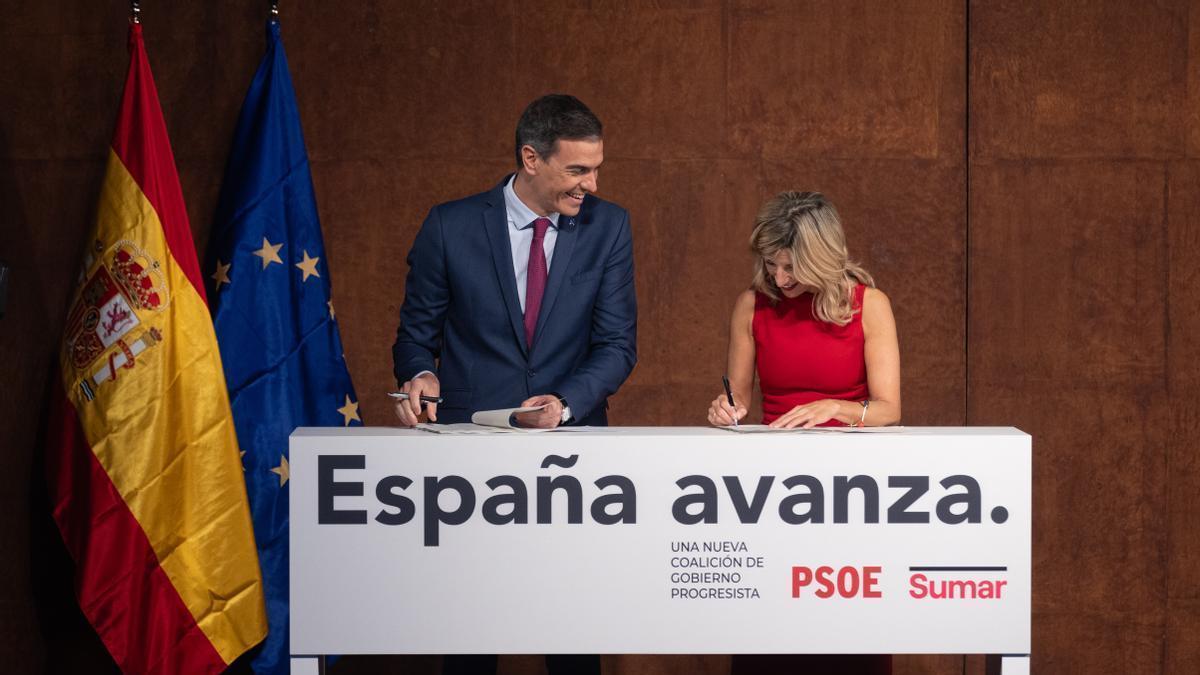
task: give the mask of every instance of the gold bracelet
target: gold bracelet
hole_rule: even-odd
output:
[[[865,427],[865,416],[869,407],[870,399],[859,402],[862,406],[862,412],[857,427]]]

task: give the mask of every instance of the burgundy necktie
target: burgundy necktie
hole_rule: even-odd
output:
[[[530,249],[527,274],[524,321],[527,345],[531,348],[537,324],[540,307],[544,293],[547,277],[547,266],[544,251],[544,238],[551,221],[546,218],[537,218],[533,223],[534,233]]]

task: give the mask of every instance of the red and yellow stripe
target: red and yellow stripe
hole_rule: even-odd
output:
[[[77,593],[81,607],[125,673],[216,673],[265,636],[267,630],[261,581],[237,443],[222,368],[179,183],[139,26],[130,29],[131,63],[82,278],[89,279],[120,246],[137,248],[150,261],[161,291],[159,307],[135,307],[138,324],[128,337],[154,332],[153,345],[136,354],[124,343],[110,345],[94,362],[80,368],[64,338],[46,459],[54,516],[77,565]],[[107,363],[110,376],[96,386],[93,375]],[[128,357],[125,366],[116,366],[116,356]],[[73,306],[81,301],[82,281]]]

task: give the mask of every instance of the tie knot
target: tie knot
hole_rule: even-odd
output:
[[[534,234],[534,239],[543,239],[545,234],[552,223],[548,218],[542,217],[533,220]]]

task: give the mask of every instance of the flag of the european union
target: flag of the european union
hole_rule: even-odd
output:
[[[296,102],[277,21],[268,22],[266,52],[243,103],[224,177],[208,250],[206,269],[210,301],[241,451],[265,588],[270,633],[252,665],[257,673],[289,672],[288,499],[288,436],[298,426],[337,426],[360,424],[358,405],[344,357],[330,292],[331,283]]]

